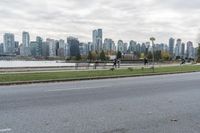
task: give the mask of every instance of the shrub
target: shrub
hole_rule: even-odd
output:
[[[113,71],[116,69],[114,68],[109,69],[112,71]]]
[[[133,68],[128,68],[129,71],[133,71]]]

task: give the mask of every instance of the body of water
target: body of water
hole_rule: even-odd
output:
[[[54,67],[69,66],[75,66],[75,63],[64,63],[63,61],[63,63],[60,61],[0,61],[0,68],[8,68],[23,67]]]

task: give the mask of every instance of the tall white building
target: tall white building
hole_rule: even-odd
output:
[[[24,31],[22,34],[22,46],[20,48],[20,55],[24,56],[28,56],[31,55],[30,44],[30,37],[29,33]]]
[[[177,41],[175,49],[175,56],[178,57],[178,56],[181,57],[182,50],[181,45],[182,47],[182,40],[181,39],[177,39]]]
[[[187,58],[191,58],[191,59],[195,58],[195,51],[194,53],[195,50],[193,46],[193,43],[190,41],[188,41],[187,44],[187,48],[186,52]]]
[[[53,39],[48,39],[50,38],[46,39],[46,42],[49,47],[49,56],[51,57],[55,57],[56,55],[56,41]]]
[[[24,31],[22,34],[22,43],[24,47],[29,47],[30,45],[30,37],[29,33]]]

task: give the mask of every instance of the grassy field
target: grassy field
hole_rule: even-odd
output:
[[[108,70],[88,71],[78,71],[72,72],[68,71],[64,72],[49,72],[31,73],[27,73],[9,74],[0,74],[0,84],[3,83],[8,83],[21,82],[25,81],[26,82],[32,81],[36,81],[59,80],[65,80],[82,79],[90,79],[97,78],[112,77],[139,76],[155,74],[175,73],[188,72],[195,72],[200,71],[200,66],[193,65],[189,65],[187,66],[183,66],[169,67],[165,67],[155,68],[155,72],[153,73],[152,69],[148,68],[140,69],[131,69],[133,68],[126,69],[122,69],[111,71],[112,70]]]

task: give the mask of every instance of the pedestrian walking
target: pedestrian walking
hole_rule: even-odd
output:
[[[120,59],[117,60],[118,66],[119,69],[120,67],[121,62]]]
[[[117,68],[117,59],[114,59],[113,64],[113,68]]]

